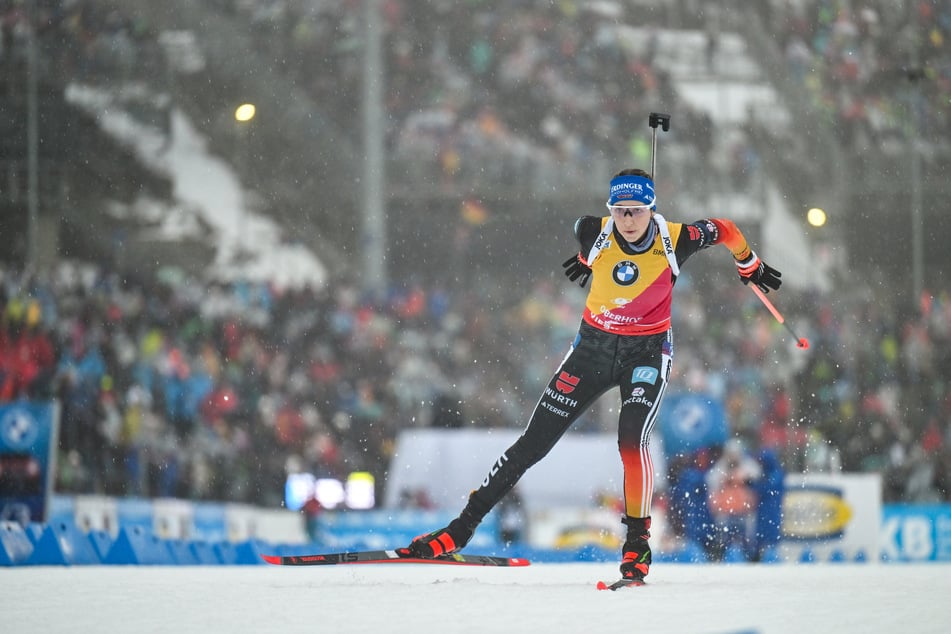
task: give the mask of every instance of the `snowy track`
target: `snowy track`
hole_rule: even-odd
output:
[[[540,564],[517,569],[367,565],[290,568],[264,567],[26,567],[1,570],[0,612],[5,632],[237,633],[241,632],[310,633],[532,633],[592,632],[697,633],[940,632],[951,631],[951,565],[810,564],[806,565],[654,565],[646,587],[603,593],[594,589],[597,579],[615,579],[614,564]]]

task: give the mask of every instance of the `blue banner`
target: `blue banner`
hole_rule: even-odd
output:
[[[904,504],[889,504],[883,506],[881,533],[881,552],[883,559],[890,561],[918,562],[929,561],[951,562],[951,504],[930,504],[926,505]]]
[[[224,504],[210,503],[196,503],[193,508],[192,525],[193,536],[210,542],[229,540],[226,506]]]
[[[725,443],[728,436],[728,427],[725,409],[721,401],[708,395],[683,393],[667,395],[660,413],[660,428],[665,453],[669,458],[679,454],[684,455],[692,453],[698,449]]]
[[[0,520],[11,520],[23,524],[46,521],[52,489],[58,429],[58,405],[54,402],[37,403],[27,402],[17,402],[0,405]]]
[[[316,540],[325,544],[353,550],[364,549],[383,549],[406,545],[416,537],[447,525],[458,513],[449,511],[413,510],[377,510],[373,511],[357,511],[327,512],[319,517]],[[499,529],[497,513],[492,511],[484,520],[468,545],[474,548],[494,548],[499,546]]]

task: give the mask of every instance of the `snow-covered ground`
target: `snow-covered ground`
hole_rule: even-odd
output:
[[[851,564],[707,565],[655,564],[647,586],[613,593],[596,591],[596,580],[616,578],[615,564],[538,564],[525,568],[497,569],[419,565],[356,565],[333,567],[22,567],[1,571],[0,611],[4,632],[238,633],[242,632],[400,634],[436,632],[447,634],[477,632],[509,633],[728,633],[915,632],[946,632],[951,630],[951,565]]]

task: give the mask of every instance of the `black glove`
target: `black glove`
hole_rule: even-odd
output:
[[[751,250],[748,258],[743,261],[735,261],[741,279],[744,284],[754,283],[763,293],[767,293],[771,290],[778,290],[782,283],[781,277],[782,273],[771,267],[764,262]]]
[[[580,287],[585,287],[591,275],[591,268],[582,262],[580,253],[571,257],[561,265],[565,269],[564,273],[569,280],[573,282],[577,280]]]

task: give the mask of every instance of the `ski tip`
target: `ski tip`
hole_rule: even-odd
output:
[[[605,581],[598,581],[595,587],[599,590],[605,590],[616,591],[622,588],[633,587],[638,587],[646,585],[646,582],[642,579],[621,579],[611,584],[607,584]]]
[[[281,564],[281,557],[272,555],[261,554],[262,559],[266,562],[270,564]]]
[[[516,567],[529,566],[531,562],[527,559],[521,558],[508,558],[508,565],[512,567]]]

